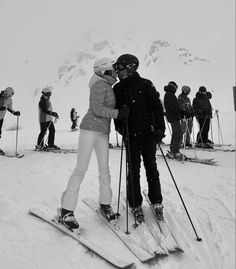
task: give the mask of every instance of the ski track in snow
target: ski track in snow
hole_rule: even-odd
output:
[[[214,156],[219,162],[220,166],[216,167],[197,164],[170,162],[169,164],[199,236],[204,240],[197,243],[196,238],[177,193],[169,173],[163,160],[157,159],[160,175],[164,200],[164,205],[168,210],[167,218],[170,226],[184,251],[182,254],[171,254],[167,257],[155,261],[149,265],[140,263],[102,222],[80,201],[84,198],[89,197],[95,199],[98,195],[98,180],[96,159],[93,153],[88,170],[81,188],[78,206],[76,212],[79,221],[102,246],[106,245],[108,249],[115,249],[121,256],[135,262],[136,268],[187,269],[233,269],[235,264],[234,260],[235,212],[234,201],[235,197],[234,166],[234,153],[214,152]],[[60,197],[66,186],[69,177],[76,163],[76,154],[66,154],[44,153],[30,151],[28,141],[23,141],[19,152],[25,153],[25,157],[21,159],[0,157],[1,172],[0,209],[0,268],[18,269],[65,268],[94,268],[95,263],[97,269],[113,268],[111,265],[67,236],[56,230],[49,225],[28,215],[29,208],[36,207],[50,208],[53,216],[60,203]],[[112,177],[113,202],[115,210],[119,176],[120,150],[110,150],[110,169]],[[147,188],[143,166],[141,172],[141,184],[143,189]],[[121,191],[125,190],[125,170],[123,166]],[[209,157],[212,153],[202,151],[200,156]],[[62,142],[66,140],[68,134],[60,133]],[[69,144],[70,148],[78,146]]]

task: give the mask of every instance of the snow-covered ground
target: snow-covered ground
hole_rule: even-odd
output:
[[[0,91],[11,85],[15,89],[13,108],[21,111],[19,137],[17,151],[26,155],[21,159],[0,157],[0,269],[43,269],[48,268],[69,269],[107,269],[113,267],[77,242],[27,213],[31,207],[49,208],[54,213],[59,204],[61,194],[76,163],[76,154],[41,153],[33,151],[39,130],[37,108],[42,88],[47,84],[55,86],[52,97],[53,108],[61,116],[56,126],[56,144],[61,147],[76,149],[79,132],[70,132],[69,112],[74,106],[82,118],[88,107],[88,82],[91,75],[94,60],[100,57],[110,57],[115,58],[124,53],[133,53],[140,59],[139,73],[152,81],[163,99],[164,94],[163,87],[170,81],[175,80],[179,86],[178,95],[182,86],[188,84],[191,88],[191,101],[202,84],[214,95],[211,101],[214,109],[219,109],[220,123],[224,143],[231,143],[235,148],[235,113],[233,109],[233,99],[232,88],[235,84],[235,1],[207,0],[192,1],[132,0],[119,2],[110,0],[65,0],[0,0]],[[170,166],[197,231],[203,241],[198,243],[163,159],[156,158],[161,177],[165,208],[173,218],[170,224],[178,239],[185,253],[162,258],[149,265],[140,263],[130,252],[97,218],[81,201],[85,197],[98,198],[97,163],[93,154],[80,194],[76,215],[81,225],[95,238],[101,237],[100,244],[110,250],[119,253],[120,257],[133,261],[138,269],[152,268],[173,269],[235,269],[235,152],[209,152],[197,151],[198,158],[215,158],[220,166],[210,166],[201,164],[169,162]],[[0,148],[9,153],[14,153],[16,140],[16,118],[7,112],[3,125],[3,131]],[[116,204],[119,174],[120,151],[110,149],[110,166],[114,196],[113,200]],[[221,141],[215,113],[212,122],[212,137],[217,144]],[[146,188],[145,172],[142,167],[142,188]],[[116,143],[116,137],[112,125],[111,142]],[[169,143],[170,135],[167,127],[165,142]],[[195,137],[197,130],[197,125],[195,121]],[[125,184],[123,176],[122,192]],[[192,151],[184,153],[193,155]]]
[[[161,176],[161,181],[165,208],[172,217],[171,226],[185,253],[172,255],[156,261],[150,265],[141,263],[99,220],[96,215],[80,201],[84,198],[98,198],[98,185],[96,157],[93,155],[84,181],[82,185],[76,214],[81,226],[86,228],[94,237],[101,237],[100,244],[108,249],[118,253],[124,259],[128,259],[136,263],[136,268],[189,269],[231,269],[235,268],[235,152],[209,152],[197,151],[198,158],[215,158],[220,166],[213,166],[191,163],[185,163],[169,161],[169,164],[199,236],[204,241],[198,242],[184,210],[179,197],[163,159],[157,157],[158,166]],[[76,154],[58,154],[33,151],[34,143],[38,134],[38,130],[20,130],[17,152],[26,154],[22,159],[14,158],[0,157],[0,242],[0,268],[6,269],[81,268],[91,269],[95,268],[99,269],[112,268],[111,265],[69,237],[56,230],[51,226],[28,214],[29,208],[49,208],[53,215],[59,205],[61,193],[65,188],[68,180],[76,161]],[[113,201],[116,205],[119,175],[120,150],[110,149],[110,168],[112,177]],[[79,132],[71,132],[67,129],[57,129],[56,136],[56,143],[64,148],[77,148],[77,143]],[[16,132],[3,130],[4,151],[14,153]],[[228,138],[233,136],[232,122],[228,121]],[[142,187],[146,189],[145,173],[142,166]],[[122,184],[122,189],[124,192],[125,180],[123,175]],[[190,150],[187,155],[194,154]]]

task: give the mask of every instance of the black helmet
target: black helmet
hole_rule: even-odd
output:
[[[133,55],[129,54],[123,54],[117,59],[113,66],[116,71],[120,71],[126,69],[131,73],[135,72],[138,68],[139,64],[139,61],[137,57]]]

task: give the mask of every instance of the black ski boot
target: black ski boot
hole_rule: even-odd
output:
[[[153,208],[158,221],[163,221],[164,219],[163,212],[163,208],[164,208],[162,204],[163,203],[157,203],[152,205]]]
[[[111,208],[110,204],[100,204],[100,212],[108,221],[115,220],[116,218],[116,216],[114,212],[113,211],[112,206]]]
[[[79,224],[74,215],[74,212],[69,210],[67,210],[63,208],[60,208],[58,214],[59,212],[58,223],[62,224],[67,228],[70,230],[78,229],[79,228]]]
[[[143,211],[141,206],[136,206],[138,207],[133,207],[131,210],[131,211],[134,216],[134,217],[137,221],[138,222],[140,223],[145,222],[144,215]]]

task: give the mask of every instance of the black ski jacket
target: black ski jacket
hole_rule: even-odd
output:
[[[120,109],[124,106],[129,106],[130,112],[128,119],[128,124],[129,132],[130,136],[136,136],[141,135],[151,130],[153,125],[154,130],[160,130],[163,134],[165,131],[165,124],[164,119],[163,108],[160,100],[159,95],[151,81],[141,77],[136,71],[132,76],[127,78],[123,80],[114,85],[114,91],[116,99],[116,109]],[[114,120],[115,126],[117,131],[122,134],[123,127],[124,121],[118,120]]]

